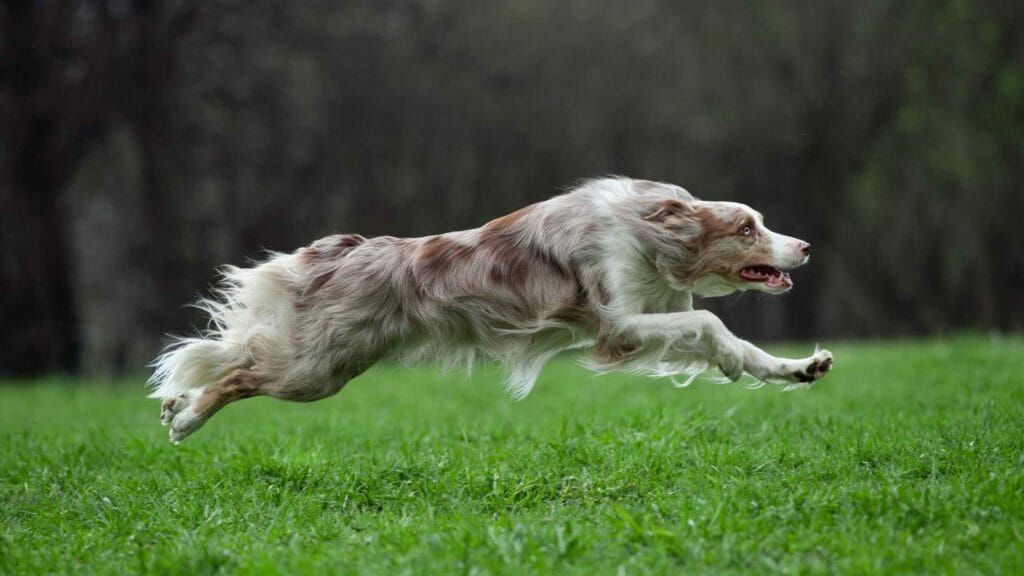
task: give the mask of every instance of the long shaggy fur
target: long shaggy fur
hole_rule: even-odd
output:
[[[199,337],[177,339],[154,363],[152,397],[165,398],[165,417],[188,434],[225,402],[255,394],[305,401],[326,397],[378,361],[435,362],[446,368],[471,365],[478,359],[495,360],[506,369],[508,391],[518,399],[528,394],[546,361],[562,351],[579,348],[595,350],[584,363],[596,371],[623,370],[655,376],[693,376],[713,366],[723,367],[740,352],[708,316],[693,312],[682,323],[650,325],[649,320],[691,310],[692,293],[721,291],[722,284],[733,286],[740,253],[767,256],[771,242],[796,240],[774,234],[765,246],[733,242],[732,220],[757,213],[700,202],[678,186],[624,178],[608,178],[585,182],[572,191],[492,221],[475,229],[420,238],[329,236],[290,254],[276,253],[252,268],[226,267],[216,294],[196,304],[210,316],[209,328]],[[193,421],[177,424],[191,409]],[[195,403],[207,388],[208,401]],[[767,369],[754,376],[774,378]]]

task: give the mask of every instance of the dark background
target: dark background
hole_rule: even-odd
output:
[[[557,192],[581,177],[621,174],[678,183],[701,198],[745,201],[762,210],[771,227],[814,244],[813,264],[793,275],[798,287],[785,297],[743,296],[708,302],[740,336],[753,338],[826,339],[936,333],[965,329],[1019,331],[1024,323],[1024,254],[1021,239],[1024,154],[1024,3],[948,1],[771,2],[398,0],[365,2],[1,1],[0,22],[0,375],[21,376],[67,371],[94,374],[142,371],[170,332],[185,332],[201,321],[186,305],[209,287],[216,264],[241,263],[267,249],[289,251],[333,231],[416,236],[470,227]]]

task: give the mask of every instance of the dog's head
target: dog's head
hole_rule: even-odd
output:
[[[667,249],[655,255],[659,270],[674,287],[689,289],[700,295],[719,296],[739,290],[756,290],[776,294],[788,291],[794,285],[787,272],[809,261],[810,245],[802,240],[776,233],[765,227],[762,215],[746,205],[728,202],[713,202],[670,198],[661,200],[649,208],[643,220],[658,228],[659,241],[655,244]]]

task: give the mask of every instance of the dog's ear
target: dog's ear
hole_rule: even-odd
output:
[[[668,229],[678,230],[688,228],[692,225],[695,212],[695,208],[688,203],[677,199],[665,199],[653,205],[642,218],[646,221],[658,223]]]

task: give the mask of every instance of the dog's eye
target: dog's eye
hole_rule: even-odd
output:
[[[753,232],[752,226],[748,225],[742,228],[739,235],[747,237],[750,236]]]

